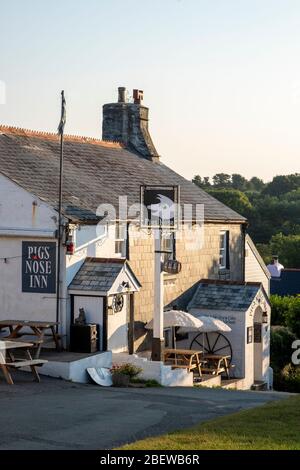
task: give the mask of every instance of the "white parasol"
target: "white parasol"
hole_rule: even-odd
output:
[[[221,320],[208,316],[198,316],[194,318],[196,318],[201,321],[202,325],[202,326],[194,329],[198,331],[207,333],[212,332],[230,332],[231,328]],[[194,331],[190,328],[182,327],[178,332],[182,333],[190,331]]]
[[[186,312],[178,310],[170,310],[164,312],[164,327],[181,327],[188,328],[189,330],[193,329],[197,330],[203,326],[203,322],[196,317]],[[147,329],[153,329],[153,319],[144,327]]]
[[[203,326],[203,322],[199,319],[192,315],[186,312],[178,310],[170,310],[164,312],[164,327],[173,327],[174,345],[176,349],[175,331],[175,327],[183,327],[189,331],[198,330]],[[153,329],[153,319],[144,327],[147,329]]]

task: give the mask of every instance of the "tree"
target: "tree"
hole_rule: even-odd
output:
[[[300,174],[296,174],[286,175],[281,175],[275,176],[271,182],[267,184],[264,190],[264,194],[267,194],[273,196],[280,196],[291,191],[296,190],[300,187]]]
[[[240,191],[233,189],[210,189],[208,192],[217,199],[235,211],[247,218],[252,210],[252,206],[247,196]]]
[[[208,178],[207,176],[202,178],[200,175],[197,175],[193,178],[192,182],[201,188],[203,188],[203,189],[211,187],[210,180],[209,176]]]
[[[247,179],[241,175],[239,174],[232,174],[231,179],[231,184],[232,188],[238,190],[242,191],[246,191],[248,189],[249,183]]]
[[[270,245],[272,253],[278,255],[281,263],[287,268],[300,268],[300,235],[283,235],[281,232],[271,237]]]
[[[229,174],[223,173],[217,173],[219,174],[215,174],[212,179],[213,179],[213,185],[217,188],[227,188],[231,186],[231,177]]]
[[[249,188],[254,191],[261,192],[265,187],[266,186],[263,180],[257,177],[252,177],[249,182]]]

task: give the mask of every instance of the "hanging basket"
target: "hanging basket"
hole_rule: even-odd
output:
[[[177,274],[181,271],[182,265],[179,261],[175,260],[169,260],[164,263],[163,264],[163,271],[169,274]]]

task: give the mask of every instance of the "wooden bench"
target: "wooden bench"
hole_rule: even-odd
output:
[[[31,360],[18,360],[14,362],[7,362],[5,363],[6,369],[12,368],[17,369],[24,367],[30,367],[32,373],[34,377],[37,382],[40,382],[40,377],[36,368],[41,366],[48,362],[47,360],[33,359]],[[13,381],[8,371],[7,371],[9,376],[11,380],[7,381],[11,384],[13,384]],[[7,375],[6,378],[8,378]]]
[[[180,365],[176,364],[178,365],[172,364],[167,364],[165,365],[169,365],[173,368],[171,369],[186,369],[190,371],[198,367],[196,364],[188,365]]]
[[[1,341],[0,360],[0,367],[8,384],[13,385],[14,383],[10,373],[10,369],[19,369],[23,367],[29,367],[36,381],[40,383],[40,378],[36,368],[41,366],[48,362],[47,360],[37,359],[33,359],[29,350],[32,346],[32,343],[28,343],[17,341]],[[25,351],[26,357],[21,359],[22,358],[15,358],[15,350],[19,350],[22,349]]]

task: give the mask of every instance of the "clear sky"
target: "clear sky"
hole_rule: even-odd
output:
[[[150,107],[150,128],[155,144],[165,163],[190,179],[194,174],[211,175],[218,172],[240,173],[248,177],[256,175],[268,180],[276,174],[299,172],[300,138],[300,0],[44,0],[0,0],[0,80],[6,84],[6,104],[0,104],[0,123],[41,130],[56,131],[60,110],[60,89],[66,90],[68,118],[66,132],[101,137],[101,108],[104,103],[117,100],[117,86],[144,89],[144,104]]]

